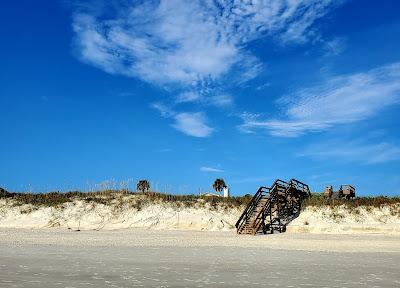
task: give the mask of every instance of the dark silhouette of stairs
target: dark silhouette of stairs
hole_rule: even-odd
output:
[[[278,179],[268,188],[266,187],[260,187],[240,217],[236,224],[237,232],[239,234],[250,234],[254,235],[260,232],[267,233],[274,233],[274,231],[285,232],[287,224],[300,214],[302,200],[311,196],[309,186],[295,179],[292,179],[288,182]]]

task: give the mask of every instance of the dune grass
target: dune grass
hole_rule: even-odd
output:
[[[252,196],[248,195],[244,196],[226,198],[220,197],[213,197],[193,195],[177,195],[154,192],[133,192],[125,190],[103,190],[105,191],[89,192],[72,191],[65,193],[56,192],[42,193],[11,193],[4,191],[0,194],[0,199],[6,199],[11,200],[13,206],[20,206],[28,204],[35,206],[52,207],[57,207],[65,203],[72,202],[76,200],[80,200],[89,203],[97,203],[105,205],[116,204],[122,206],[125,202],[129,202],[131,207],[140,208],[145,205],[154,204],[162,202],[167,202],[175,206],[192,207],[196,205],[203,205],[208,204],[209,207],[215,207],[223,205],[227,208],[239,207],[246,205],[250,201]],[[135,197],[128,197],[130,196],[137,196]]]
[[[143,206],[153,204],[164,202],[177,207],[182,207],[207,206],[212,208],[216,208],[220,206],[227,208],[238,208],[246,206],[251,201],[252,195],[225,198],[194,195],[178,195],[153,192],[136,192],[124,190],[108,190],[93,192],[72,191],[64,193],[59,192],[39,193],[35,194],[31,193],[11,193],[4,190],[0,190],[0,199],[10,199],[13,206],[20,206],[28,204],[38,207],[58,207],[65,203],[72,202],[76,200],[80,200],[89,203],[96,203],[106,205],[114,204],[122,207],[127,201],[130,207],[134,207],[140,210]],[[400,197],[388,197],[384,196],[370,197],[357,197],[351,200],[339,199],[333,199],[327,200],[322,193],[313,193],[312,197],[304,200],[302,207],[304,209],[308,207],[313,207],[315,208],[328,206],[332,208],[341,206],[352,210],[358,207],[380,207],[386,205],[392,206],[395,205],[400,205]]]
[[[313,193],[311,197],[304,200],[303,207],[317,207],[330,206],[332,207],[343,206],[347,208],[354,208],[363,206],[366,207],[374,207],[378,208],[384,205],[393,205],[400,204],[400,197],[375,196],[373,197],[356,197],[350,200],[342,199],[327,199],[323,193]]]

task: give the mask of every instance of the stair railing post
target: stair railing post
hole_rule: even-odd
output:
[[[269,210],[270,214],[269,212],[270,216],[269,214],[270,218],[270,222],[269,220],[270,223],[269,225],[270,225],[271,234],[273,234],[272,218],[272,206],[273,202],[270,202],[270,208]],[[271,197],[270,201],[273,199]]]
[[[262,216],[262,226],[263,234],[266,234],[265,227],[265,209],[263,209]]]
[[[279,195],[277,195],[277,203],[278,217],[279,227],[279,231],[281,234],[282,230],[281,232],[281,227],[280,212],[280,204]]]

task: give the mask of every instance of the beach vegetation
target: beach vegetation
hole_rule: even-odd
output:
[[[225,183],[225,181],[221,178],[217,178],[212,185],[212,188],[217,192],[222,192],[224,188],[228,187],[227,186]]]
[[[140,180],[137,182],[137,186],[136,187],[138,192],[146,192],[150,191],[150,185],[149,181],[144,179],[145,180]]]
[[[77,200],[87,203],[106,205],[112,205],[114,211],[121,211],[127,208],[133,208],[139,211],[145,207],[154,204],[158,204],[162,205],[167,204],[178,208],[182,207],[187,208],[204,208],[212,210],[222,209],[228,213],[230,209],[243,209],[252,200],[252,195],[248,194],[244,196],[228,197],[209,196],[189,194],[180,195],[156,192],[138,192],[128,191],[124,189],[116,190],[109,189],[105,190],[90,192],[72,191],[64,193],[58,191],[46,193],[31,193],[1,192],[0,199],[4,199],[8,203],[13,206],[18,206],[31,205],[31,208],[24,208],[25,213],[40,207],[55,207],[63,209],[68,203],[75,204]],[[367,212],[371,212],[374,208],[380,208],[387,207],[392,216],[398,215],[400,218],[400,197],[388,197],[384,196],[372,197],[357,197],[351,200],[341,199],[330,199],[328,202],[322,194],[313,194],[312,197],[305,199],[302,204],[302,209],[310,208],[316,211],[321,208],[327,207],[336,212],[338,208],[343,208],[357,216],[361,216],[361,207]],[[336,218],[339,219],[341,215],[337,213]]]

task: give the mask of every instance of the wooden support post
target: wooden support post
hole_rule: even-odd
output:
[[[263,234],[266,234],[265,221],[265,208],[262,213],[262,226]]]
[[[269,208],[270,214],[269,212],[270,219],[269,224],[270,222],[269,226],[270,231],[271,229],[271,234],[273,234],[272,219],[272,207],[273,201],[272,203],[270,202],[270,210]],[[271,201],[272,199],[269,200]]]
[[[277,203],[278,217],[279,227],[279,231],[281,234],[282,230],[281,232],[281,227],[280,212],[280,202],[278,197],[277,197],[278,199]]]

